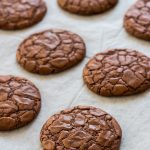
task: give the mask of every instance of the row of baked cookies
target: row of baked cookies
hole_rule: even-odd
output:
[[[44,150],[67,149],[91,149],[97,150],[108,147],[114,150],[119,149],[121,138],[121,129],[117,122],[108,114],[97,108],[79,106],[72,109],[65,110],[53,116],[46,122],[41,131],[41,140]],[[149,88],[150,86],[150,58],[136,51],[123,49],[116,49],[96,54],[87,64],[84,69],[83,74],[85,82],[92,91],[105,96],[118,96],[129,95],[141,92]],[[86,48],[84,42],[80,36],[71,32],[62,30],[48,30],[31,36],[22,42],[17,52],[17,58],[19,63],[27,70],[35,73],[46,74],[59,72],[76,64],[84,58]],[[41,98],[38,89],[29,81],[22,78],[10,76],[0,76],[1,89],[3,89],[1,96],[1,101],[0,105],[1,109],[0,130],[9,130],[21,127],[32,121],[37,115],[40,109],[41,103]]]
[[[147,40],[150,40],[150,1],[148,0],[137,0],[137,2],[129,9],[125,15],[124,20],[124,26],[128,33],[129,33],[139,38]],[[118,3],[118,0],[82,0],[84,1],[78,0],[58,0],[59,5],[65,10],[66,10],[72,13],[83,15],[88,15],[99,14],[112,8]]]
[[[83,76],[85,82],[92,91],[101,95],[106,96],[116,96],[129,95],[137,93],[144,91],[150,87],[150,81],[149,83],[150,75],[150,58],[136,51],[123,49],[116,49],[105,52],[97,54],[89,61],[84,70]],[[73,66],[80,62],[84,58],[86,50],[86,47],[82,38],[78,35],[69,31],[60,30],[49,30],[32,35],[28,38],[22,42],[18,49],[17,54],[17,59],[20,65],[27,70],[34,73],[43,74],[47,74],[60,72]]]
[[[41,133],[41,140],[44,150],[83,149],[93,150],[106,149],[118,150],[120,145],[121,137],[121,129],[115,119],[105,112],[96,108],[79,106],[72,109],[65,110],[51,117],[50,118],[43,127]],[[96,93],[106,96],[116,96],[129,95],[144,91],[149,88],[150,68],[149,69],[150,62],[150,58],[136,51],[122,49],[118,50],[114,49],[103,53],[99,53],[91,59],[85,67],[83,75],[85,81],[89,88]],[[78,35],[68,31],[56,30],[49,30],[32,35],[22,42],[17,52],[17,61],[28,71],[40,74],[47,74],[59,72],[71,67],[81,61],[84,57],[86,49],[84,42]],[[0,81],[2,90],[0,108],[1,106],[0,130],[8,130],[18,128],[25,125],[35,118],[40,109],[41,98],[38,89],[29,81],[25,79],[11,76],[1,76]],[[76,4],[82,7],[87,3],[88,9],[93,3],[96,8],[98,1],[102,5],[103,11],[112,7],[117,1],[110,0],[106,1],[94,0],[90,2],[84,0],[82,4],[79,0],[75,1],[60,0],[58,3],[63,4],[62,7],[68,7],[72,10],[75,8],[69,6]],[[30,4],[30,6],[34,5],[38,6],[42,1],[22,1],[22,3]],[[147,1],[141,1],[140,5],[140,12],[142,8],[148,7]],[[15,29],[14,23],[10,28]],[[129,14],[129,21],[133,20]],[[98,8],[94,10],[98,12],[99,6]],[[39,6],[35,8],[38,10]],[[18,24],[20,26],[22,22]]]
[[[0,27],[1,29],[10,30],[22,29],[28,27],[37,23],[42,20],[45,15],[47,11],[46,3],[42,0],[33,0],[31,1],[27,0],[23,1],[15,0],[17,1],[2,0],[0,3]],[[124,26],[129,33],[139,38],[145,39],[146,40],[150,40],[150,20],[149,18],[150,4],[149,0],[138,0],[127,12],[124,18]],[[72,13],[84,15],[89,15],[98,14],[108,10],[115,6],[117,4],[118,0],[69,0],[58,0],[58,3],[60,7]]]
[[[73,108],[64,110],[57,114],[51,116],[41,129],[41,133],[40,137],[42,145],[44,150],[60,150],[75,149],[73,150],[82,149],[95,150],[104,149],[108,148],[114,150],[118,150],[120,146],[122,133],[121,129],[119,125],[115,119],[110,115],[102,110],[97,108],[85,106],[78,106]],[[39,91],[33,83],[24,78],[17,77],[11,76],[0,76],[0,131],[4,131],[9,130],[16,129],[26,125],[30,122],[36,117],[40,110],[41,104],[41,97]]]

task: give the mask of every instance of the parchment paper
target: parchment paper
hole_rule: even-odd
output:
[[[121,126],[123,131],[123,136],[121,150],[150,150],[150,144],[150,90],[144,93],[135,96],[112,98],[105,98],[92,93],[87,88],[83,82],[82,77],[82,71],[84,66],[89,59],[91,57],[96,53],[112,48],[131,48],[136,49],[150,56],[150,43],[132,37],[126,33],[122,26],[124,14],[131,4],[135,2],[135,0],[120,0],[119,4],[115,8],[108,12],[103,14],[90,17],[82,17],[65,12],[59,8],[55,0],[46,0],[48,7],[48,11],[46,16],[42,22],[28,29],[19,31],[4,31],[0,30],[0,74],[9,74],[26,77],[28,79],[34,82],[40,90],[42,97],[42,108],[40,113],[36,119],[29,125],[18,130],[7,132],[0,132],[0,149],[9,150],[42,150],[39,138],[40,131],[43,124],[51,115],[63,109],[76,105],[90,105],[98,107],[106,111],[111,114],[117,119]],[[15,56],[17,48],[22,40],[30,35],[30,34],[50,28],[61,28],[70,30],[82,36],[86,43],[87,49],[86,57],[82,63],[71,69],[58,74],[45,76],[41,76],[30,73],[24,70],[17,64]]]

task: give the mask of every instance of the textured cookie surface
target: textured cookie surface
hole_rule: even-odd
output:
[[[12,30],[21,29],[28,27],[40,21],[41,21],[45,14],[47,9],[46,10],[46,6],[43,0],[0,0],[0,29]]]
[[[113,118],[108,114],[100,109],[94,107],[82,106],[77,106],[72,109],[65,110],[60,112],[59,114],[54,115],[46,122],[41,131],[41,140],[43,147],[44,150],[107,150],[119,150],[121,139],[121,129],[120,127],[114,118]]]
[[[85,45],[82,39],[77,35],[68,31],[60,30],[48,30],[43,32],[32,35],[23,42],[20,46],[17,52],[17,59],[20,64],[28,71],[40,74],[48,74],[53,73],[60,72],[73,66],[78,63],[84,58],[85,52]]]
[[[110,9],[116,5],[118,1],[119,0],[58,0],[58,4],[64,9],[72,13],[84,15],[89,15],[101,13]]]
[[[37,115],[40,109],[41,104],[40,100],[41,102],[40,94],[37,88],[29,81],[23,78],[11,76],[0,76],[0,130],[2,131],[6,130],[10,130],[18,128],[23,126],[27,124],[33,120]]]
[[[112,50],[102,53],[100,53],[94,56],[87,64],[84,69],[83,73],[83,77],[85,82],[89,88],[90,89],[94,92],[100,95],[107,96],[117,96],[130,95],[142,92],[150,88],[150,58],[136,51],[131,50],[127,50],[121,49],[119,50],[115,49],[117,50]]]
[[[124,19],[124,25],[126,29],[128,32],[129,33],[135,36],[136,37],[147,40],[150,40],[150,1],[148,0],[138,0],[127,12]]]

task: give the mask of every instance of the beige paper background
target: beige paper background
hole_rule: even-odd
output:
[[[117,119],[121,126],[123,131],[123,136],[121,150],[149,150],[150,144],[150,91],[138,95],[126,97],[110,98],[101,97],[89,91],[83,82],[82,77],[82,70],[87,61],[96,53],[111,48],[131,48],[136,49],[150,56],[150,43],[135,38],[128,35],[122,27],[122,23],[124,14],[131,4],[135,2],[135,0],[121,0],[113,10],[103,14],[90,17],[83,17],[70,14],[60,9],[57,5],[56,0],[46,0],[48,7],[48,11],[46,16],[42,22],[28,29],[19,31],[4,31],[0,30],[0,74],[11,74],[25,77],[33,81],[40,90],[42,97],[42,108],[39,115],[34,122],[27,126],[15,131],[7,132],[0,132],[0,149],[9,150],[42,150],[39,138],[40,131],[43,124],[48,118],[48,117],[57,112],[68,107],[76,105],[90,105],[98,107],[110,113]],[[82,63],[75,67],[65,72],[53,75],[41,76],[29,73],[22,69],[16,62],[15,56],[17,48],[20,42],[31,34],[37,32],[50,28],[61,28],[70,30],[82,36],[86,43],[87,47],[87,52],[86,57]]]

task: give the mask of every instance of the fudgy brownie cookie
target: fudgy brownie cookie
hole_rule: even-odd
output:
[[[0,0],[0,29],[12,30],[21,29],[25,28],[37,23],[38,22],[42,20],[45,15],[47,9],[46,6],[45,2],[42,0]]]
[[[26,79],[18,77],[10,76],[0,76],[0,130],[2,131],[15,129],[20,127],[24,126],[33,120],[37,115],[40,109],[41,104],[41,100],[39,91],[35,86],[35,85]]]
[[[34,73],[43,74],[48,74],[53,73],[60,72],[73,66],[80,62],[84,57],[85,55],[85,46],[84,42],[80,36],[71,32],[62,30],[58,30],[54,29],[55,30],[49,30],[35,34],[31,35],[30,37],[23,41],[23,42],[20,46],[17,52],[17,59],[20,65],[27,70]]]
[[[128,33],[129,33],[135,36],[136,37],[147,40],[150,40],[150,1],[148,0],[138,0],[127,12],[124,19],[124,26]]]
[[[49,119],[44,125],[41,131],[41,142],[44,150],[107,150],[105,149],[112,150],[119,150],[120,145],[121,141],[122,132],[120,127],[116,120],[111,116],[105,112],[100,109],[94,107],[82,106],[78,106],[71,109],[64,110],[57,114],[56,114],[49,118]]]
[[[107,96],[119,96],[130,95],[142,92],[150,88],[150,58],[146,56],[139,52],[132,50],[119,49],[115,49],[103,53],[99,53],[92,58],[87,64],[84,69],[83,73],[83,77],[85,82],[89,88],[91,90],[96,93],[100,95]]]
[[[115,6],[117,4],[118,0],[58,0],[58,2],[59,6],[65,10],[66,10],[72,13],[83,15],[89,15],[98,14],[108,10]]]

